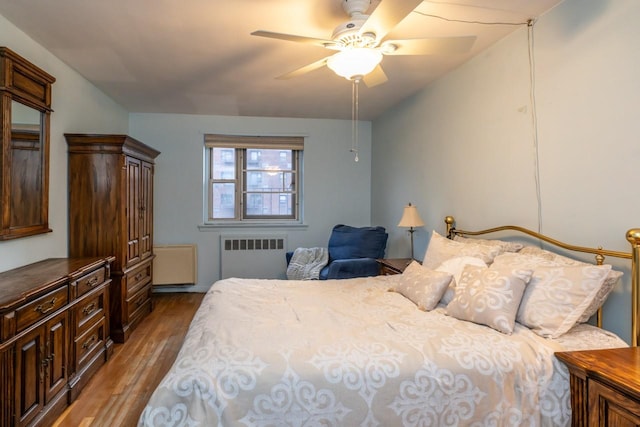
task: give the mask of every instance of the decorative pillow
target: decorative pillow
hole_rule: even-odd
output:
[[[517,252],[525,246],[521,243],[504,241],[500,240],[483,239],[475,238],[468,238],[457,235],[454,236],[454,241],[465,243],[478,243],[490,246],[497,246],[501,248],[503,252]]]
[[[463,256],[449,259],[445,261],[436,268],[436,271],[439,271],[451,274],[453,278],[450,283],[443,296],[441,302],[446,305],[453,299],[456,285],[460,281],[460,277],[466,265],[472,265],[482,267],[487,267],[487,264],[482,259],[468,256]]]
[[[532,270],[501,268],[494,267],[486,268],[471,266],[466,266],[456,287],[454,299],[448,304],[446,310],[447,314],[458,319],[470,321],[488,326],[502,333],[511,334],[514,328],[516,316],[525,287],[532,275]]]
[[[582,315],[578,319],[577,323],[585,323],[591,318],[604,303],[622,275],[624,274],[619,271],[611,269],[596,296],[592,302]],[[557,265],[570,266],[585,266],[594,265],[566,257],[534,246],[526,246],[518,253],[525,255],[532,255],[552,261]]]
[[[476,257],[482,259],[486,264],[490,264],[496,256],[504,252],[500,247],[485,245],[478,243],[463,243],[454,241],[442,236],[433,230],[424,258],[423,265],[429,268],[434,269],[441,265],[445,261],[452,258],[464,256]]]
[[[573,327],[588,307],[592,304],[611,268],[610,264],[602,266],[589,265],[579,266],[536,267],[534,274],[524,293],[517,316],[517,321],[527,327],[540,336],[546,337],[557,338]]]
[[[414,261],[406,267],[399,282],[395,288],[395,291],[400,293],[412,301],[422,310],[429,311],[436,307],[447,287],[452,280],[453,275],[443,272],[431,270],[422,266],[418,262]]]
[[[493,265],[505,268],[518,268],[535,269],[537,267],[554,267],[559,266],[559,264],[549,259],[533,255],[522,254],[521,252],[517,253],[507,252],[497,256],[494,260]]]
[[[586,263],[570,258],[562,256],[553,252],[546,250],[540,248],[535,246],[525,246],[519,253],[522,255],[529,255],[538,257],[546,259],[550,261],[555,261],[559,264],[566,265],[575,265],[586,264]]]
[[[597,293],[592,302],[578,319],[576,323],[584,323],[589,321],[589,320],[605,302],[620,278],[624,273],[611,269],[608,274]]]

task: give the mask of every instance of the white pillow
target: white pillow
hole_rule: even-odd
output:
[[[527,284],[531,278],[532,270],[493,267],[487,268],[472,266],[466,266],[456,288],[453,300],[447,305],[446,313],[453,317],[488,326],[502,333],[512,334],[515,324],[515,320],[519,305]]]
[[[578,321],[587,308],[592,304],[611,268],[611,265],[598,266],[594,265],[579,266],[536,267],[532,280],[528,285],[523,296],[517,316],[517,321],[541,336],[546,337],[557,338],[571,329]]]
[[[541,257],[533,255],[524,255],[520,253],[515,253],[507,252],[496,257],[492,265],[503,267],[518,268],[531,268],[535,270],[536,267],[552,267],[559,266],[559,264],[551,260]]]
[[[587,308],[577,321],[577,323],[585,323],[591,318],[604,303],[618,282],[623,273],[619,271],[611,269],[596,296],[592,302]],[[572,259],[534,246],[527,246],[520,251],[521,254],[528,255],[532,255],[547,259],[553,262],[557,265],[564,265],[573,266],[577,265],[586,266],[591,264]]]
[[[595,265],[575,260],[544,250],[538,248],[526,247],[519,253],[505,253],[498,256],[494,259],[493,265],[504,266],[508,266],[514,268],[534,268],[534,273],[532,282],[537,283],[541,276],[537,273],[537,269],[541,267],[594,267]],[[596,313],[599,307],[603,304],[622,274],[622,273],[611,269],[610,264],[603,267],[609,270],[606,276],[597,290],[590,303],[585,306],[584,302],[582,298],[573,301],[583,310],[580,314],[571,312],[571,319],[578,315],[574,323],[583,323],[588,321],[590,317]],[[546,281],[537,286],[554,286],[554,284]],[[559,326],[559,321],[565,320],[556,317],[555,323]],[[527,298],[523,298],[522,304],[526,304]],[[554,291],[551,289],[547,291],[551,294]]]
[[[464,243],[478,243],[491,246],[499,246],[505,252],[517,252],[525,246],[521,243],[490,239],[470,238],[463,237],[458,235],[455,235],[453,240]]]
[[[445,261],[436,268],[436,271],[446,272],[452,275],[453,279],[450,283],[441,301],[444,304],[448,304],[453,298],[456,285],[460,280],[460,277],[466,265],[470,265],[482,267],[487,267],[487,264],[482,259],[468,256],[464,256],[450,259]]]
[[[429,268],[434,269],[441,265],[445,261],[452,258],[463,256],[470,256],[482,259],[486,264],[490,264],[496,256],[504,252],[502,248],[498,246],[492,246],[479,243],[463,243],[454,241],[440,235],[434,230],[432,233],[424,258],[423,265]]]
[[[447,287],[452,280],[453,276],[449,273],[431,270],[422,266],[417,261],[412,261],[410,265],[406,267],[400,278],[399,283],[395,286],[395,291],[400,293],[412,301],[422,310],[429,311],[436,307]]]

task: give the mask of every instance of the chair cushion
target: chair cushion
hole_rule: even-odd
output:
[[[335,260],[326,266],[321,270],[319,280],[336,279],[343,279],[359,277],[377,276],[379,273],[379,266],[375,258],[360,258],[356,259]]]
[[[388,235],[384,227],[379,226],[373,227],[355,227],[339,224],[334,227],[328,244],[329,254],[330,260],[339,259],[368,258],[383,258],[385,252]]]

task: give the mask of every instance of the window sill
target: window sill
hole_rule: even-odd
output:
[[[222,229],[262,229],[267,228],[290,229],[304,229],[308,228],[308,225],[303,223],[268,223],[260,222],[238,221],[230,222],[210,224],[198,224],[198,230],[205,232],[216,231]]]

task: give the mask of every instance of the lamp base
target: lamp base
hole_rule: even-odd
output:
[[[415,259],[414,256],[414,242],[413,235],[415,231],[416,230],[412,227],[410,227],[409,231],[410,235],[411,249],[411,259]]]

